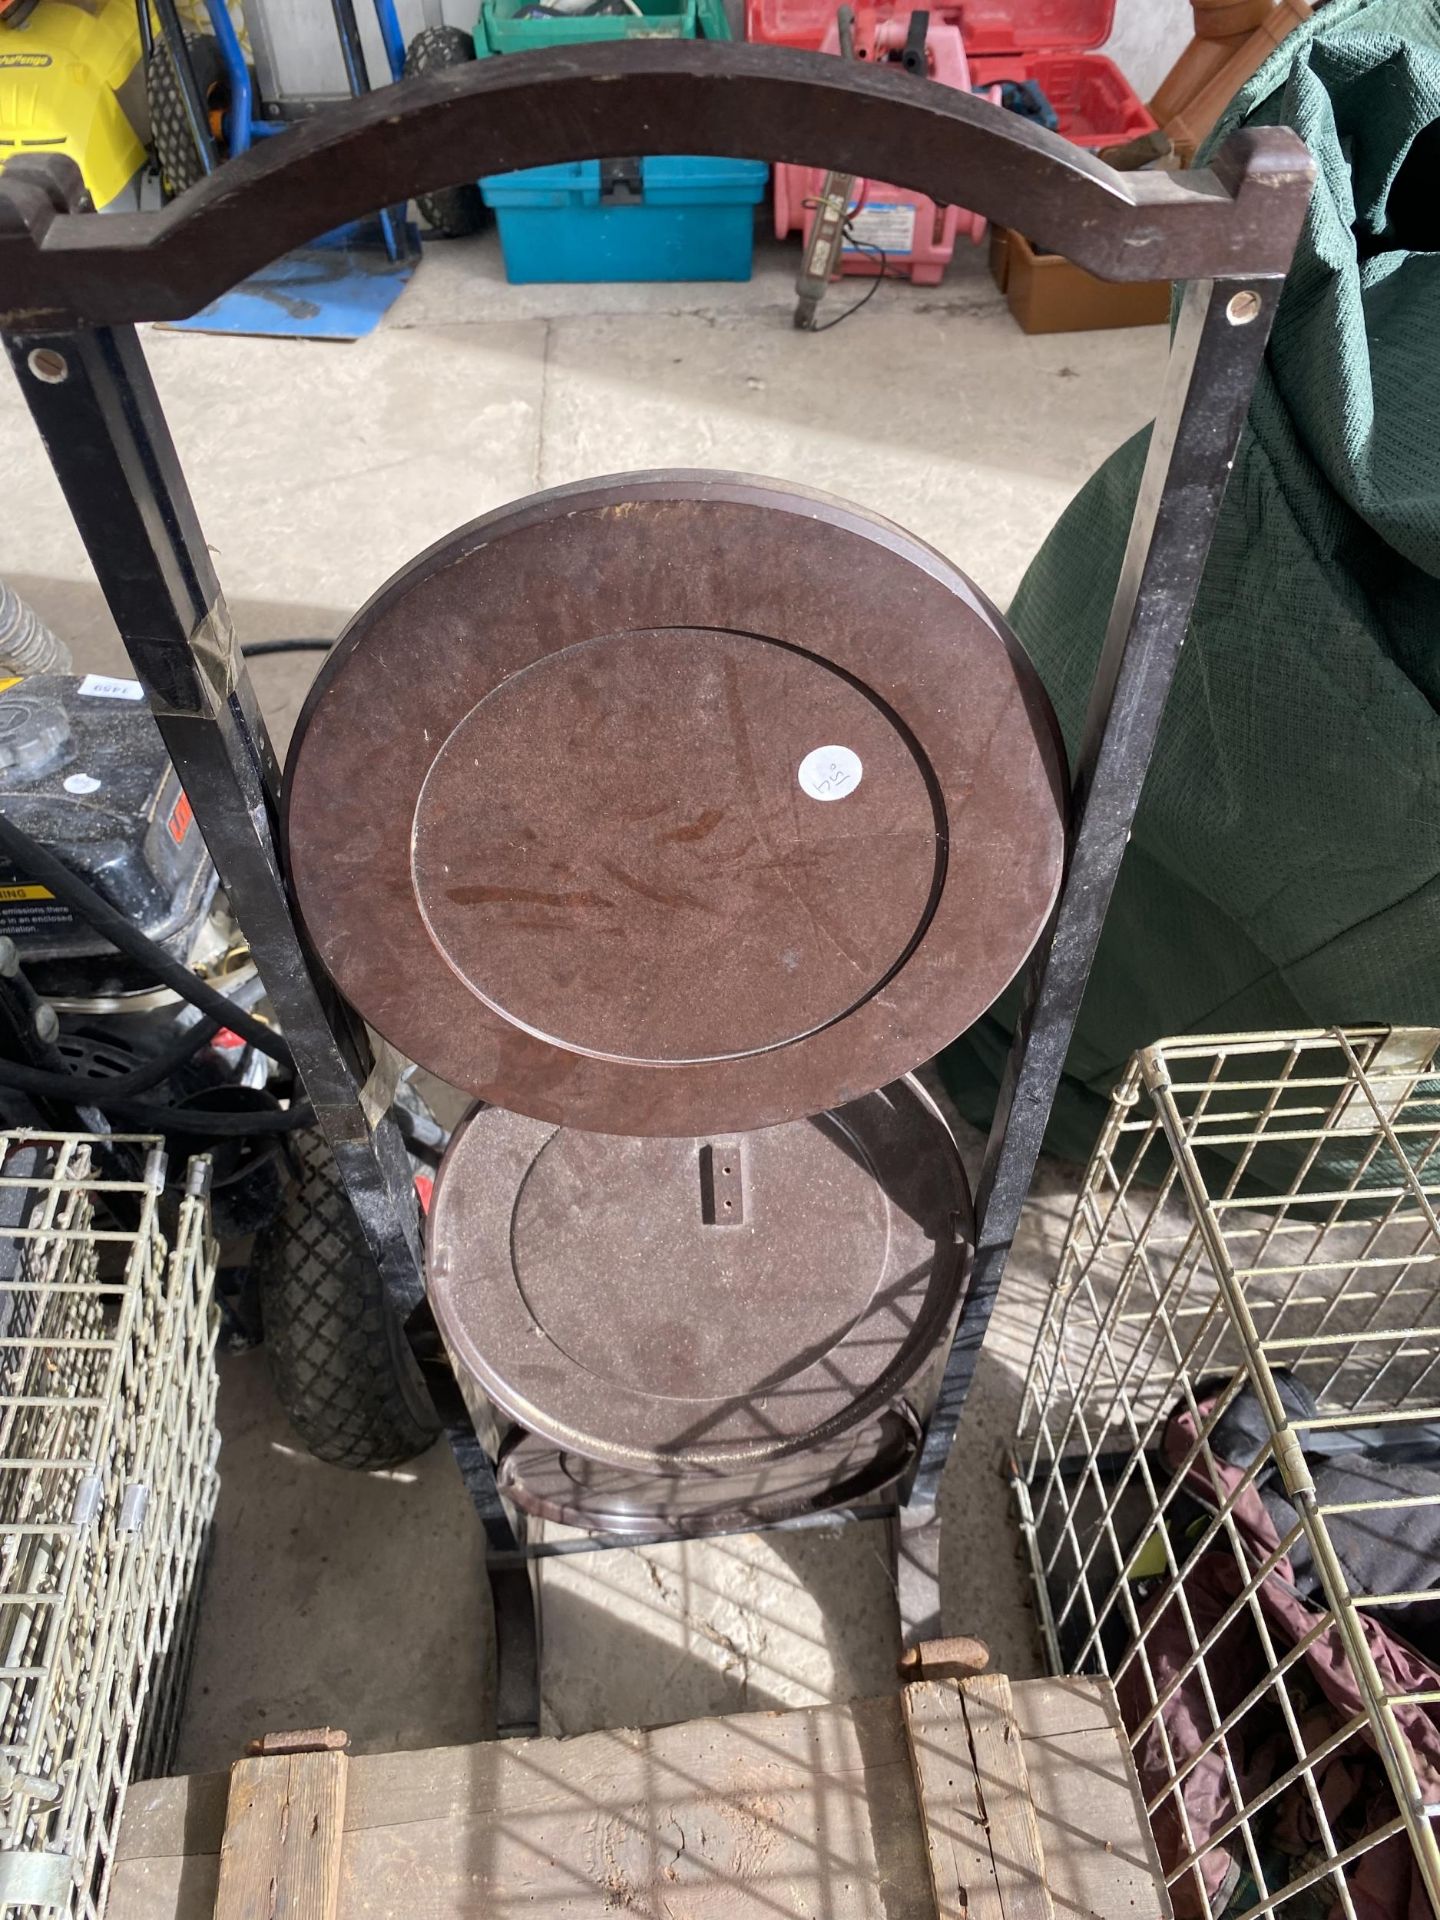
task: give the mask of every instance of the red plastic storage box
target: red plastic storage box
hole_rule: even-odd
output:
[[[1035,82],[1046,95],[1058,115],[1060,134],[1089,150],[1122,142],[1155,129],[1155,120],[1111,59],[1094,51],[1108,39],[1113,28],[1115,0],[960,0],[956,10],[969,57],[974,84],[981,88],[1007,80]]]
[[[747,40],[814,51],[820,51],[829,30],[834,23],[840,0],[745,0],[745,36]]]
[[[930,9],[933,19],[960,27],[973,86],[983,89],[1003,80],[1036,81],[1056,109],[1061,134],[1087,149],[1118,144],[1155,129],[1155,121],[1113,61],[1093,51],[1110,37],[1116,0],[944,0]],[[839,0],[746,0],[746,35],[751,40],[819,51],[833,25]],[[910,12],[916,0],[877,0],[876,11]]]

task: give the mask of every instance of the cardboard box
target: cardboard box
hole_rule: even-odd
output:
[[[996,226],[991,233],[990,266],[1016,320],[1028,334],[1050,333],[1168,323],[1171,309],[1171,282],[1118,283],[1100,280],[1059,255],[1037,252],[1025,236]]]

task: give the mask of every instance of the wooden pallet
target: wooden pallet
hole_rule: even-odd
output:
[[[241,1873],[237,1819],[257,1792],[254,1772],[138,1783],[129,1791],[107,1920],[234,1920],[253,1909],[235,1900],[242,1883],[262,1920],[573,1920],[632,1914],[646,1920],[1077,1920],[1168,1920],[1169,1906],[1112,1697],[1104,1683],[1074,1679],[1017,1683],[984,1677],[920,1681],[888,1699],[697,1721],[663,1728],[352,1757],[312,1754],[312,1762],[342,1760],[339,1790],[327,1799],[333,1834],[318,1823],[310,1774],[280,1817],[267,1787],[263,1818],[250,1820]],[[225,1844],[227,1902],[216,1910]]]

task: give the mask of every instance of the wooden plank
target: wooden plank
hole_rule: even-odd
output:
[[[984,1674],[949,1684],[959,1696],[967,1726],[1001,1920],[1053,1920],[1046,1865],[1020,1733],[1013,1711],[1011,1688],[1007,1676]]]
[[[160,1859],[181,1855],[217,1855],[223,1834],[229,1787],[229,1773],[206,1773],[132,1782],[128,1789],[116,1847],[116,1861],[132,1859]]]
[[[920,1681],[904,1688],[901,1698],[936,1920],[1003,1920],[960,1686],[956,1681]]]
[[[565,1741],[532,1740],[351,1757],[337,1920],[536,1920],[604,1920],[616,1914],[678,1920],[932,1920],[935,1913],[899,1696],[860,1703],[692,1722],[647,1733],[623,1729]],[[1012,1693],[1048,1861],[1055,1920],[1167,1920],[1168,1910],[1108,1688],[1097,1681],[1019,1682]],[[126,1802],[107,1920],[212,1920],[225,1805],[223,1775],[135,1783]]]
[[[883,1699],[843,1708],[743,1715],[642,1732],[621,1729],[570,1740],[517,1741],[351,1759],[340,1897],[343,1920],[521,1920],[599,1920],[616,1913],[658,1920],[744,1920],[933,1920],[899,1704]],[[216,1833],[213,1788],[156,1783],[137,1789],[137,1818],[124,1832],[108,1920],[209,1920]]]
[[[243,1759],[232,1768],[225,1830],[220,1849],[214,1920],[337,1920],[348,1761],[343,1751],[313,1751]]]
[[[1098,1679],[1064,1678],[1020,1683],[1013,1688],[1014,1708],[1021,1732],[1057,1920],[1169,1920],[1171,1909],[1160,1864],[1111,1686]]]
[[[750,1714],[639,1733],[601,1733],[570,1741],[533,1740],[476,1751],[492,1813],[477,1814],[475,1803],[440,1820],[399,1827],[405,1786],[374,1811],[391,1825],[347,1851],[342,1908],[346,1920],[385,1920],[401,1911],[412,1920],[458,1920],[483,1908],[488,1920],[635,1914],[654,1920],[772,1920],[778,1912],[804,1920],[932,1920],[903,1738],[889,1702],[816,1714]],[[408,1889],[403,1910],[395,1902],[395,1888]]]

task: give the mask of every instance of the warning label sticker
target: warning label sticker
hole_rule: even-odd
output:
[[[52,937],[75,924],[74,912],[43,886],[27,881],[8,864],[0,872],[0,934],[16,939],[29,935],[47,935]]]
[[[845,234],[845,251],[862,252],[867,248],[878,248],[889,254],[909,254],[913,248],[916,211],[912,205],[902,203],[868,202],[850,214]]]

